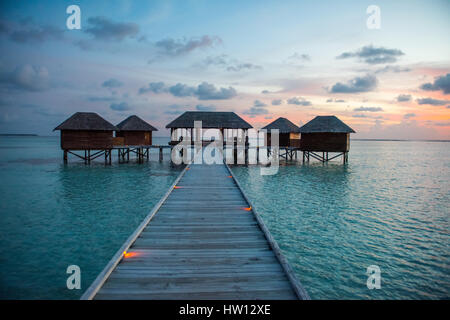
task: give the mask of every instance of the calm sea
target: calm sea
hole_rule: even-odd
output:
[[[450,208],[450,142],[427,142],[353,141],[348,165],[344,166],[339,162],[326,164],[314,163],[305,166],[294,162],[284,163],[275,176],[261,176],[258,166],[234,166],[233,170],[290,262],[302,283],[313,299],[397,299],[450,298],[449,214]],[[151,154],[151,161],[142,165],[136,163],[105,165],[100,161],[89,166],[76,161],[63,166],[58,137],[0,137],[0,298],[43,299],[77,299],[95,278],[116,251],[171,185],[182,168],[170,164],[167,153],[163,162],[159,162],[157,153]],[[66,267],[73,264],[81,267],[82,290],[67,290],[66,285]],[[378,265],[381,271],[381,290],[368,290],[366,270],[369,265]],[[168,139],[156,138],[155,143],[166,143]]]

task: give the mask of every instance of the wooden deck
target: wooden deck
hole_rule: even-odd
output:
[[[84,294],[81,299],[309,299],[308,295],[297,280],[278,247],[257,213],[251,208],[251,204],[235,179],[230,169],[225,165],[192,165],[186,167],[166,194],[112,259]]]

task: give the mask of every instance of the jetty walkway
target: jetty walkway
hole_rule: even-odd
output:
[[[184,169],[165,195],[123,245],[80,299],[309,299],[308,295],[296,278],[287,262],[266,227],[239,185],[233,174],[226,164],[209,165],[203,164],[190,164]]]

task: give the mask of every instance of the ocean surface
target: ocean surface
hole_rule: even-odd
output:
[[[450,142],[352,141],[348,165],[344,166],[340,161],[324,164],[315,162],[305,165],[295,161],[281,162],[278,174],[271,176],[261,176],[259,166],[234,166],[233,170],[312,299],[450,299]],[[0,137],[0,299],[78,299],[122,244],[167,190],[183,168],[170,163],[167,149],[163,163],[158,161],[156,149],[148,163],[138,164],[134,162],[119,164],[113,159],[113,166],[105,166],[100,159],[88,166],[73,158],[64,166],[58,137]],[[81,267],[81,290],[70,290],[66,288],[67,267],[74,264]],[[371,265],[377,265],[381,271],[381,289],[368,290],[366,269]],[[169,138],[154,138],[154,143],[166,144]]]

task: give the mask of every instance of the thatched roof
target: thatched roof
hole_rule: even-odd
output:
[[[299,127],[286,118],[281,117],[262,128],[267,130],[278,129],[280,134],[281,133],[298,133],[299,131]]]
[[[215,128],[219,129],[223,128],[236,129],[247,129],[252,128],[252,126],[233,112],[197,112],[189,111],[184,113],[174,120],[167,125],[166,124],[166,128],[194,128],[194,121],[202,121],[202,128]]]
[[[127,118],[118,124],[117,127],[120,131],[158,131],[158,129],[157,129],[148,123],[137,116],[136,115],[132,115]]]
[[[96,113],[92,112],[77,112],[54,129],[55,130],[75,130],[79,131],[83,130],[104,131],[113,131],[118,129],[113,125],[109,122],[104,119]]]
[[[355,131],[335,116],[316,116],[315,118],[304,125],[299,129],[299,133],[355,133]]]

